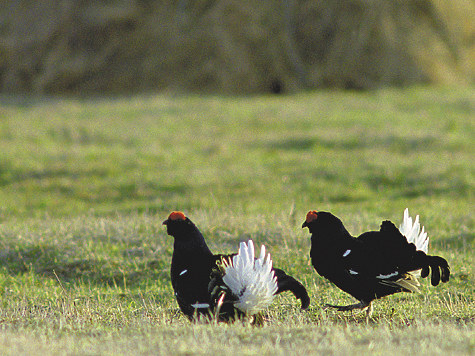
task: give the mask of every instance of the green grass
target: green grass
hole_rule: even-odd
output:
[[[288,96],[232,97],[206,97],[144,96],[95,100],[0,98],[0,349],[4,355],[63,355],[242,354],[285,355],[292,354],[408,354],[437,355],[474,353],[475,343],[475,284],[474,278],[475,218],[472,212],[475,189],[475,93],[472,88],[453,89],[416,88],[404,90],[383,90],[370,93],[317,92]],[[369,229],[377,229],[384,218],[400,223],[405,206],[420,217],[431,238],[431,252],[448,258],[453,276],[449,283],[432,289],[424,279],[422,293],[392,296],[376,302],[373,321],[366,326],[363,313],[341,313],[322,310],[323,303],[352,303],[352,298],[318,276],[309,263],[309,234],[300,228],[308,209],[329,210],[339,216],[354,235]],[[269,309],[269,321],[263,329],[238,325],[192,325],[179,313],[168,278],[173,243],[160,223],[175,209],[183,210],[202,229],[213,252],[235,252],[240,241],[250,238],[267,246],[276,265],[297,277],[308,287],[312,302],[310,310],[302,313],[290,295],[279,296]]]

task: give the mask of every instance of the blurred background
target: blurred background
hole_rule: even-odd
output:
[[[295,92],[301,90],[322,88],[371,89],[386,86],[402,86],[422,83],[449,85],[474,84],[475,77],[475,1],[467,0],[165,0],[110,0],[106,1],[72,0],[3,0],[0,4],[0,93],[89,95],[98,94],[121,94],[164,91],[239,94]]]

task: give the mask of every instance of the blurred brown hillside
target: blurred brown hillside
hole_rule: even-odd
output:
[[[234,93],[252,93],[296,90],[329,87],[365,89],[391,85],[405,85],[417,83],[466,84],[475,82],[475,1],[465,0],[171,0],[154,1],[149,0],[5,0],[0,3],[0,93],[72,94],[123,93],[166,90],[180,91]]]

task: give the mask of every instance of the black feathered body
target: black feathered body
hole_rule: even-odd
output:
[[[318,273],[332,282],[341,289],[364,303],[369,303],[375,299],[403,291],[409,292],[417,290],[418,283],[411,272],[422,269],[421,275],[425,278],[429,273],[429,267],[432,267],[432,284],[437,285],[441,279],[445,282],[449,277],[448,263],[441,257],[427,255],[422,251],[418,251],[413,243],[408,243],[406,239],[391,221],[384,221],[381,226],[380,231],[372,231],[364,233],[356,238],[350,235],[340,220],[331,214],[324,212],[318,212],[318,217],[308,225],[311,233],[311,249],[310,253],[312,264]],[[442,279],[438,269],[442,268]]]
[[[208,284],[210,280],[210,275],[212,270],[216,265],[216,258],[212,253],[206,254],[201,251],[196,251],[196,253],[187,253],[175,246],[171,267],[171,281],[178,304],[183,313],[189,317],[193,317],[195,313],[209,315],[209,309],[206,305],[210,306],[211,301],[208,290]],[[201,305],[204,307],[197,307]]]
[[[233,306],[238,297],[229,290],[222,280],[223,272],[222,263],[224,259],[228,260],[236,254],[229,255],[213,254],[207,246],[203,236],[196,226],[187,217],[185,221],[168,220],[164,222],[167,226],[168,234],[175,238],[171,267],[171,281],[178,304],[182,312],[191,320],[198,316],[203,316],[210,318],[216,315],[219,321],[231,321],[244,316],[243,312]],[[301,301],[303,310],[308,308],[310,301],[305,287],[299,282],[279,269],[273,268],[274,274],[277,278],[277,294],[289,290]],[[216,313],[218,300],[220,300],[218,313]]]

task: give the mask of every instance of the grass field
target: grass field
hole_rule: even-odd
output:
[[[335,92],[315,92],[289,96],[221,97],[144,96],[90,100],[0,98],[0,351],[2,355],[208,355],[212,354],[277,355],[302,354],[343,355],[379,354],[462,355],[475,353],[475,217],[473,213],[475,186],[475,90],[414,88],[403,90],[383,90],[369,93]],[[424,279],[421,295],[403,294],[376,301],[372,322],[366,325],[364,313],[340,313],[321,309],[324,303],[348,303],[354,300],[317,275],[309,262],[310,235],[300,227],[309,209],[328,210],[339,216],[353,234],[378,227],[385,218],[399,224],[406,206],[413,216],[418,213],[431,239],[430,252],[444,256],[452,266],[451,282],[433,289]],[[171,210],[183,210],[205,234],[213,252],[235,252],[239,242],[249,238],[266,245],[276,264],[306,284],[313,304],[303,313],[290,295],[279,296],[268,311],[270,321],[261,329],[243,325],[191,324],[179,313],[168,278],[173,243],[161,224]]]

